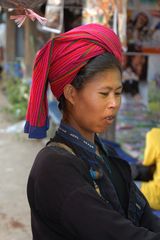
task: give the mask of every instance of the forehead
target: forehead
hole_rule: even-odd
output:
[[[85,86],[88,88],[97,88],[112,87],[117,88],[121,86],[122,84],[122,77],[120,71],[117,69],[110,69],[102,72],[96,73],[90,80],[86,82]]]

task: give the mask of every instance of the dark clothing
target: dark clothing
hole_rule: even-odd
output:
[[[109,163],[110,168],[110,172],[108,172],[108,175],[111,181],[114,186],[118,197],[121,205],[124,211],[126,216],[127,216],[128,204],[128,188],[126,187],[125,180],[123,177],[123,175],[119,169],[116,163],[115,165],[108,157],[108,154],[106,152],[102,152],[101,155],[105,161],[106,158]]]
[[[134,180],[146,182],[152,180],[153,180],[153,175],[156,169],[156,165],[155,164],[149,165],[151,166],[146,166],[139,163],[137,164],[132,164],[130,165],[132,174],[132,177]]]
[[[146,200],[142,194],[132,181],[130,169],[129,165],[118,157],[114,151],[109,147],[105,148],[97,136],[96,141],[101,153],[102,158],[96,154],[96,146],[86,140],[75,130],[63,124],[61,124],[53,140],[51,141],[64,143],[73,149],[74,155],[62,148],[50,145],[41,150],[37,156],[32,168],[29,178],[27,188],[28,198],[31,209],[32,231],[34,240],[91,240],[117,240],[121,239],[126,240],[160,240],[160,222],[157,217],[153,215],[151,210]],[[90,169],[102,169],[103,173],[100,178],[91,178]],[[95,189],[94,181],[99,187],[101,194],[100,196]]]

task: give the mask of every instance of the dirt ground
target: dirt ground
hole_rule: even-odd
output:
[[[26,135],[22,133],[22,123],[16,124],[13,121],[3,110],[7,103],[6,99],[2,93],[0,88],[0,239],[5,240],[32,240],[30,225],[30,211],[27,200],[26,191],[26,187],[28,175],[35,157],[40,148],[44,145],[44,141],[32,140],[28,140]]]

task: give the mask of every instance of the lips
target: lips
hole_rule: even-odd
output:
[[[111,121],[115,119],[115,117],[113,116],[109,116],[105,118],[110,121]]]
[[[108,116],[104,118],[109,121],[113,121],[115,118],[115,116],[111,115],[113,116]]]

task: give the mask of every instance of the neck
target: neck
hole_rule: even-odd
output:
[[[94,145],[95,133],[91,132],[90,132],[87,130],[78,125],[76,121],[73,120],[75,119],[73,119],[69,121],[66,121],[68,120],[64,118],[62,119],[64,123],[70,126],[79,132],[81,135],[83,137],[87,140],[93,143]]]

